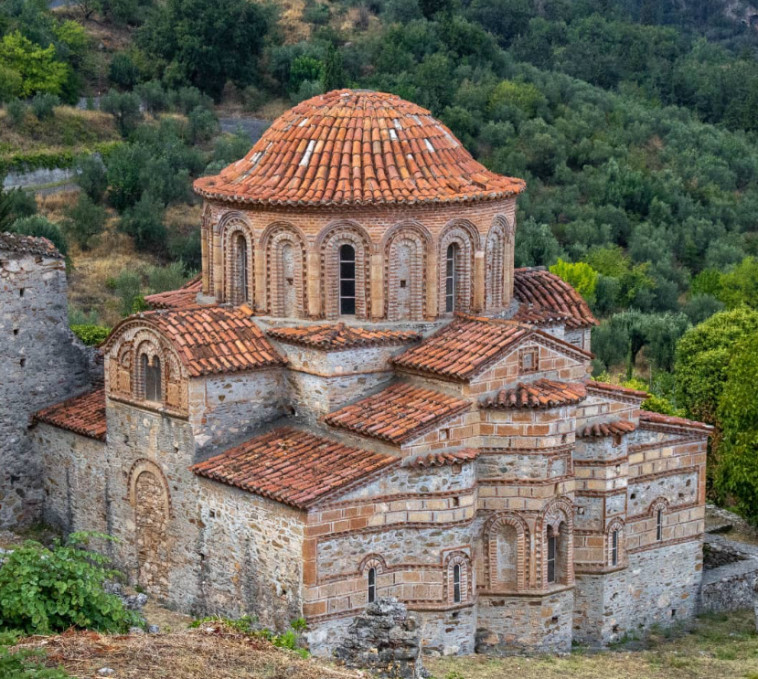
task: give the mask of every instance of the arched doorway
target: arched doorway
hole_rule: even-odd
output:
[[[162,481],[154,472],[143,470],[138,475],[134,483],[134,496],[137,560],[138,565],[137,582],[146,592],[164,600],[168,594],[168,580],[169,564],[167,543],[168,515],[168,498],[166,489]]]

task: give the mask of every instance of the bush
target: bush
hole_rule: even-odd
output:
[[[12,653],[4,648],[0,648],[0,677],[7,679],[70,679],[70,675],[61,669],[47,668],[43,662],[45,653],[35,650],[22,649]]]
[[[197,106],[192,110],[188,116],[188,134],[190,142],[193,144],[211,139],[218,129],[218,122],[213,112],[201,106]]]
[[[11,124],[14,127],[18,127],[23,123],[26,116],[27,108],[26,103],[19,99],[13,99],[4,106]]]
[[[119,52],[114,55],[109,68],[108,77],[111,82],[124,89],[132,89],[139,79],[139,70],[129,55],[123,52]]]
[[[151,266],[147,268],[148,287],[151,294],[178,289],[187,281],[184,264],[179,260],[163,267]]]
[[[60,99],[55,95],[48,93],[38,93],[31,99],[31,107],[34,114],[39,120],[43,120],[51,118],[53,116],[54,108],[60,104]]]
[[[86,548],[91,538],[110,539],[107,535],[74,533],[63,543],[58,542],[51,550],[34,541],[28,541],[8,555],[0,571],[0,629],[21,631],[26,634],[45,634],[64,631],[71,628],[94,629],[106,632],[126,632],[131,625],[139,625],[141,621],[136,613],[125,609],[119,598],[104,591],[104,583],[119,576],[117,572],[108,568],[107,558]]]
[[[106,169],[101,159],[98,155],[83,156],[77,161],[76,168],[76,180],[81,189],[97,204],[101,201],[108,185]]]
[[[86,193],[81,193],[76,204],[66,210],[66,219],[64,223],[67,235],[70,235],[82,250],[88,250],[93,244],[93,239],[103,231],[107,214],[105,208],[94,203]]]
[[[114,279],[110,279],[107,283],[108,287],[112,288],[121,301],[120,312],[122,316],[127,316],[134,312],[135,305],[139,306],[139,300],[142,296],[142,282],[141,277],[136,271],[124,270]]]
[[[122,136],[126,137],[134,130],[139,122],[142,118],[142,114],[140,108],[141,101],[139,96],[132,92],[127,92],[121,93],[112,89],[100,99],[101,110],[113,115],[116,121],[117,126]]]
[[[24,235],[38,237],[45,237],[51,241],[62,255],[66,256],[68,251],[66,239],[58,226],[41,216],[35,215],[16,220],[8,229],[13,232]]]
[[[110,328],[104,326],[92,325],[71,325],[70,327],[73,333],[87,346],[96,346],[102,343],[108,336],[110,332]]]
[[[120,226],[121,230],[134,238],[135,245],[139,250],[155,252],[164,250],[166,242],[166,229],[163,223],[163,216],[164,208],[163,204],[146,192],[135,205],[124,213]]]
[[[147,112],[153,115],[166,109],[169,104],[168,97],[160,82],[155,79],[139,85],[134,90],[140,97]]]

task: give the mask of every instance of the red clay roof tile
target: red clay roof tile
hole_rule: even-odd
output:
[[[520,308],[514,319],[539,325],[551,322],[553,318],[559,319],[558,313],[565,318],[567,327],[572,329],[597,325],[597,321],[586,302],[575,289],[556,275],[542,268],[521,268],[514,270],[514,295],[526,308]],[[538,320],[529,320],[534,317]]]
[[[375,438],[395,444],[400,444],[418,436],[448,418],[469,408],[470,402],[404,383],[396,383],[378,393],[326,415],[323,421],[331,426],[343,429],[368,437]]]
[[[34,421],[43,422],[96,440],[105,441],[107,432],[106,421],[106,404],[105,391],[103,387],[85,393],[39,411],[34,415]]]
[[[700,432],[709,433],[713,431],[714,427],[705,423],[675,416],[671,416],[643,410],[639,414],[641,426],[644,424],[670,426],[696,430]]]
[[[648,399],[649,395],[647,392],[633,389],[616,384],[611,383],[599,382],[591,379],[586,385],[588,391],[598,391],[602,393],[613,394],[620,396],[630,397],[642,400]]]
[[[599,438],[613,436],[620,436],[634,431],[637,427],[635,423],[630,421],[621,420],[619,421],[605,422],[590,424],[577,431],[577,436],[581,438]]]
[[[480,403],[480,407],[487,408],[550,408],[579,403],[586,397],[586,390],[583,382],[569,383],[545,379],[541,379],[531,383],[520,383],[514,388],[502,390],[494,396],[486,398]]]
[[[497,199],[521,193],[525,186],[524,180],[496,175],[474,160],[448,128],[432,117],[428,111],[395,95],[363,90],[336,90],[302,102],[275,120],[245,157],[222,170],[219,175],[199,178],[194,183],[194,190],[203,197],[236,202],[299,205],[356,205],[390,203],[425,203]]]
[[[202,275],[199,274],[177,290],[169,291],[146,296],[145,301],[154,309],[184,309],[197,306],[197,296],[202,290]]]
[[[238,372],[285,365],[287,360],[280,356],[251,317],[251,311],[245,306],[238,307],[204,306],[182,309],[149,311],[129,317],[116,326],[104,344],[105,350],[125,325],[137,323],[152,326],[171,343],[192,378],[209,374]]]
[[[421,337],[420,333],[404,331],[378,330],[349,326],[341,322],[331,325],[322,325],[273,328],[266,332],[271,337],[282,342],[310,347],[318,349],[331,350],[347,349],[359,347],[400,344],[418,341]]]
[[[413,457],[405,458],[402,463],[402,467],[421,468],[429,468],[450,465],[461,464],[475,460],[479,454],[479,450],[468,448],[455,451],[447,451],[439,453],[435,452]]]
[[[397,464],[399,458],[350,447],[289,427],[278,429],[250,440],[206,461],[194,465],[190,468],[195,474],[246,490],[297,508],[306,509],[330,493],[381,469]]]

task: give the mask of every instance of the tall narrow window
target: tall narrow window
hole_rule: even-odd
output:
[[[611,534],[611,565],[615,567],[618,563],[618,530],[614,530]]]
[[[340,315],[355,315],[356,305],[356,275],[355,250],[353,246],[345,244],[340,247],[339,254],[339,301]]]
[[[454,312],[456,308],[456,301],[458,282],[459,246],[455,243],[448,246],[446,256],[445,297],[446,301],[445,306],[446,312]]]
[[[659,508],[657,511],[656,520],[656,541],[662,541],[663,537],[663,509]]]
[[[461,603],[461,568],[460,564],[455,564],[453,570],[453,599],[454,603]]]
[[[368,572],[368,602],[373,603],[376,598],[376,568],[370,568]]]
[[[235,237],[235,244],[234,253],[235,259],[234,263],[235,275],[233,290],[233,299],[231,300],[233,304],[241,304],[248,301],[249,287],[248,252],[247,241],[243,235],[240,234]]]
[[[547,581],[551,584],[556,582],[556,536],[549,530],[547,541]]]
[[[150,361],[146,353],[141,356],[142,366],[142,372],[144,380],[144,388],[145,400],[149,401],[158,402],[162,401],[161,378],[161,368],[160,359],[156,356]]]

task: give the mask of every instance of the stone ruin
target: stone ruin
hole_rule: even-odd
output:
[[[382,679],[417,679],[428,676],[422,665],[421,658],[421,627],[416,616],[408,611],[396,598],[381,598],[367,606],[363,614],[355,617],[350,625],[342,642],[335,650],[334,656],[347,667],[366,669]]]

